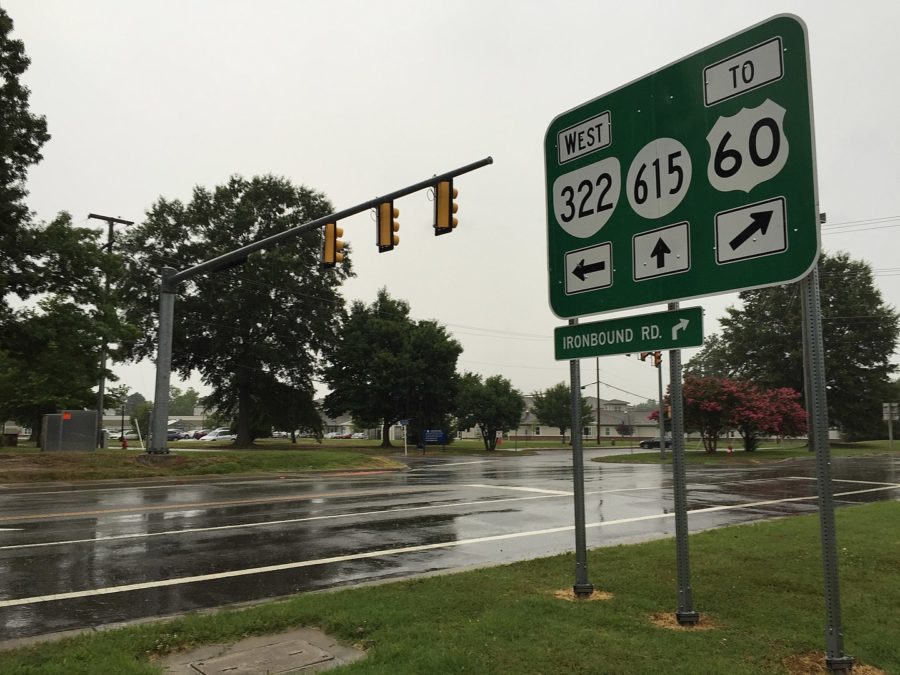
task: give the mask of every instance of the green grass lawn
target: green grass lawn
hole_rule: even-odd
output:
[[[41,452],[34,449],[18,448],[0,450],[0,483],[88,480],[201,475],[217,475],[251,473],[395,469],[404,468],[402,464],[380,455],[350,450],[334,449],[257,450],[192,453],[174,453],[167,455],[149,455],[140,451],[102,450],[91,452]]]
[[[151,456],[133,446],[128,452],[116,449],[74,453],[42,452],[28,445],[0,449],[0,483],[62,480],[66,481],[250,473],[399,469],[405,466],[390,457],[404,454],[403,444],[395,442],[392,448],[382,449],[379,441],[351,439],[329,439],[319,442],[312,439],[300,439],[296,445],[285,439],[258,439],[252,449],[235,449],[230,441],[217,442],[179,441],[168,444],[171,454]],[[706,455],[698,441],[691,440],[686,445],[686,462],[693,464],[733,464],[760,463],[812,457],[804,444],[786,443],[775,445],[763,444],[763,448],[750,454],[735,447],[733,454],[727,453],[725,444],[715,455]],[[555,439],[504,442],[493,452],[486,452],[480,439],[457,440],[448,446],[428,445],[425,452],[429,456],[465,455],[499,457],[514,457],[540,450],[572,451],[570,446]],[[627,447],[619,454],[593,459],[602,462],[654,464],[671,462],[671,452],[667,451],[665,459],[660,458],[658,451],[646,452]],[[831,444],[832,456],[868,456],[890,452],[887,440],[848,444]],[[411,455],[420,455],[420,450],[409,445],[406,451]],[[585,450],[598,447],[593,441],[584,441]],[[622,447],[605,440],[600,448]],[[213,452],[189,452],[199,449]]]
[[[571,589],[574,578],[574,557],[564,555],[468,572],[325,593],[313,593],[244,610],[223,611],[66,639],[0,654],[0,671],[5,674],[158,673],[154,660],[177,649],[314,625],[349,644],[361,645],[369,652],[364,660],[335,672],[391,674],[418,673],[555,673],[742,674],[810,672],[786,667],[792,658],[824,651],[824,615],[818,517],[796,516],[776,521],[730,527],[691,536],[692,584],[696,609],[701,615],[700,629],[678,630],[657,625],[652,617],[672,618],[676,604],[675,548],[673,539],[589,551],[589,577],[597,589],[613,594],[607,601],[571,602],[556,597],[554,592]],[[885,502],[837,510],[845,651],[859,661],[900,674],[900,502]]]

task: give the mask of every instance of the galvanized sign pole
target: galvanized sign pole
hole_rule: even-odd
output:
[[[678,602],[676,618],[680,625],[693,625],[699,622],[700,616],[693,608],[688,538],[689,532],[687,514],[686,477],[684,451],[684,422],[682,378],[681,349],[669,350],[671,403],[672,415],[672,436],[673,482],[676,540],[677,590]],[[676,310],[680,307],[678,301],[668,304],[670,310]]]
[[[581,415],[580,361],[574,358],[570,363],[571,389],[571,433],[573,464],[576,558],[574,593],[578,597],[587,597],[593,593],[594,587],[588,580],[585,519],[583,457]],[[577,325],[578,319],[571,319],[568,324]]]
[[[826,664],[830,671],[836,673],[850,673],[854,659],[844,654],[838,573],[837,550],[832,486],[830,449],[828,443],[828,420],[823,340],[818,275],[818,270],[815,266],[800,284],[805,355],[808,367],[807,380],[807,407],[809,415],[809,442],[816,455],[817,480],[826,613]]]

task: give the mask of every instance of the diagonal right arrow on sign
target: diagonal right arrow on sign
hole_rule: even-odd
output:
[[[750,214],[751,220],[750,224],[729,242],[729,245],[733,251],[738,248],[752,237],[758,232],[762,235],[765,235],[767,231],[772,218],[773,212],[771,209],[766,211],[754,212]]]

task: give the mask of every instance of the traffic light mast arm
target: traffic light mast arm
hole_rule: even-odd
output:
[[[375,198],[349,208],[339,211],[249,244],[243,247],[177,272],[164,280],[167,292],[175,292],[178,284],[205,272],[212,272],[240,262],[256,251],[265,250],[298,236],[307,231],[323,227],[327,223],[339,221],[376,207],[382,202],[394,200],[433,186],[439,182],[473,171],[493,163],[493,158],[489,156],[481,160],[463,166],[451,171],[436,175],[404,188]]]
[[[180,271],[168,267],[163,268],[160,278],[160,313],[157,348],[155,398],[153,413],[154,420],[149,453],[167,453],[165,429],[163,425],[168,418],[168,399],[167,394],[170,380],[174,303],[179,284],[205,272],[212,272],[242,263],[253,252],[265,250],[292,239],[309,230],[314,230],[376,207],[380,203],[396,199],[433,186],[440,181],[470,172],[493,163],[491,156],[446,173],[434,176],[402,189],[303,224],[252,243]]]

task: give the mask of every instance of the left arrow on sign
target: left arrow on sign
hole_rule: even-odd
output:
[[[738,248],[752,237],[758,232],[762,235],[765,235],[767,231],[772,218],[773,212],[770,210],[766,211],[755,212],[750,214],[751,220],[750,224],[729,242],[729,245],[733,251]]]
[[[605,268],[605,262],[603,261],[591,264],[586,264],[583,258],[571,272],[582,281],[584,281],[587,274],[604,270]]]

